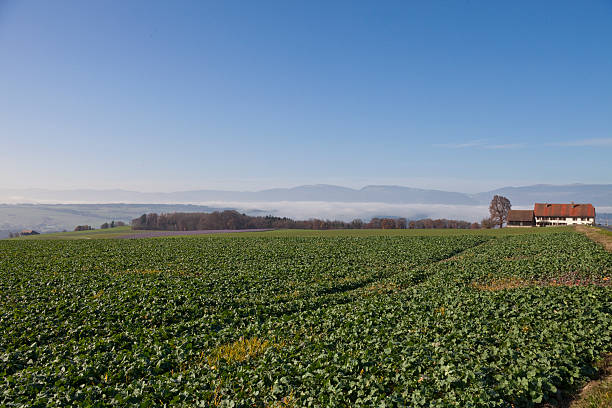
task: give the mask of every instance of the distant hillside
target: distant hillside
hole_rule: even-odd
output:
[[[124,204],[71,204],[65,205],[61,204],[53,205],[45,204],[41,205],[25,204],[0,204],[0,238],[7,237],[9,232],[19,231],[23,229],[32,229],[42,232],[54,232],[73,229],[77,225],[90,225],[97,228],[103,223],[111,220],[129,222],[134,218],[146,213],[195,212],[209,212],[224,209],[194,205]]]
[[[536,202],[564,203],[568,203],[573,201],[577,203],[591,203],[596,206],[601,206],[608,207],[612,206],[612,185],[608,184],[593,185],[585,184],[573,184],[571,185],[538,185],[519,187],[506,187],[495,190],[474,195],[474,197],[479,203],[484,204],[488,203],[493,195],[498,194],[508,197],[513,205],[531,205]]]
[[[372,185],[357,189],[331,185],[320,184],[299,186],[292,188],[280,188],[249,192],[239,191],[206,190],[184,191],[165,193],[147,193],[123,190],[64,190],[26,189],[0,189],[0,202],[9,203],[184,203],[223,202],[269,202],[292,201],[353,202],[373,202],[407,204],[483,205],[488,203],[494,194],[500,194],[509,198],[514,205],[530,205],[537,201],[542,202],[590,202],[597,206],[612,206],[612,184],[537,185],[518,187],[505,187],[490,191],[474,194],[436,190],[384,185]]]

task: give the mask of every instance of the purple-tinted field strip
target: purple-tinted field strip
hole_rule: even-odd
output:
[[[212,234],[228,233],[249,232],[261,232],[270,231],[273,229],[243,229],[241,230],[203,230],[181,231],[148,231],[135,234],[129,234],[116,237],[116,239],[126,239],[149,238],[157,237],[174,236],[199,235]]]

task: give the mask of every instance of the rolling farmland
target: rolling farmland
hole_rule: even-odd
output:
[[[299,407],[303,406],[524,407],[557,400],[596,375],[595,363],[604,354],[612,352],[612,254],[572,229],[470,232],[343,232],[289,231],[127,240],[0,240],[0,406],[216,406]]]

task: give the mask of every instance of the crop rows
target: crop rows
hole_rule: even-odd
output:
[[[321,237],[211,237],[129,240],[71,241],[0,241],[0,406],[80,405],[84,406],[169,405],[203,406],[526,406],[553,400],[595,374],[593,364],[600,354],[612,351],[612,288],[608,285],[612,269],[611,255],[573,231],[552,234],[500,235]],[[495,285],[500,282],[521,282],[500,290]]]

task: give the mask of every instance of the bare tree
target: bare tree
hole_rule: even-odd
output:
[[[364,223],[363,220],[359,219],[353,219],[351,223],[351,228],[355,229],[359,229],[363,228]]]
[[[407,221],[405,218],[401,217],[397,219],[396,220],[396,228],[401,229],[406,229],[407,225]]]
[[[495,221],[490,218],[484,218],[481,222],[481,227],[485,229],[489,229],[494,227],[495,225]]]
[[[489,208],[490,215],[492,220],[501,228],[502,228],[507,219],[510,208],[511,210],[511,205],[510,200],[503,196],[495,195],[491,201]]]
[[[381,228],[384,229],[395,229],[395,227],[396,225],[394,220],[389,218],[383,218],[381,222]]]

